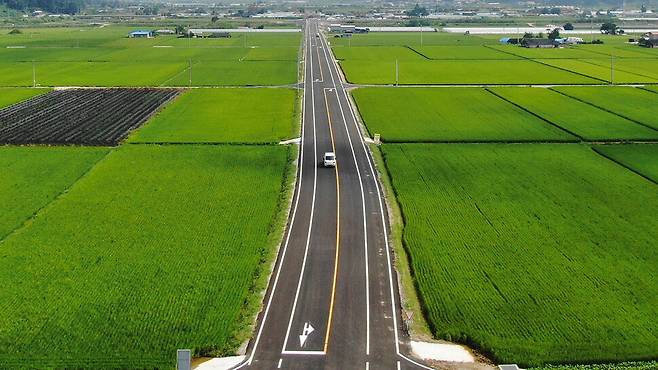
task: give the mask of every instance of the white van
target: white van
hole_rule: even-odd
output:
[[[323,159],[323,163],[324,167],[335,167],[336,165],[336,160],[335,153],[333,152],[325,152],[324,155]]]

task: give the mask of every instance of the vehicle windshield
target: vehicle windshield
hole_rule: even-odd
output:
[[[328,154],[325,156],[327,160],[334,160],[334,157],[336,157],[332,154]]]

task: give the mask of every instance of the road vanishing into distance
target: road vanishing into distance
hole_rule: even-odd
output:
[[[266,369],[429,369],[404,354],[409,352],[401,326],[397,283],[387,236],[385,205],[371,156],[366,147],[351,104],[338,71],[338,67],[326,40],[320,32],[317,20],[306,20],[304,37],[304,90],[301,146],[297,183],[288,225],[254,335],[248,347],[245,361],[235,368]],[[337,168],[325,168],[321,165],[323,154],[332,151],[336,153]]]

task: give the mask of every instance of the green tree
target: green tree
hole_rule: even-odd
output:
[[[600,29],[603,33],[608,34],[615,35],[617,34],[618,28],[616,24],[611,22],[606,22],[601,25]]]
[[[564,23],[564,27],[563,25],[564,30],[574,30],[574,27],[572,23],[566,23],[565,25]]]
[[[424,7],[419,6],[418,2],[412,10],[404,12],[409,16],[416,17],[426,16],[429,14],[428,10]]]
[[[552,40],[554,40],[560,38],[559,28],[555,28],[548,34],[548,38]]]

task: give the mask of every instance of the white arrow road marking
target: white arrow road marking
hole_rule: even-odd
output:
[[[301,335],[299,335],[300,342],[300,346],[303,347],[308,337],[315,329],[307,322],[304,325],[304,327]]]

